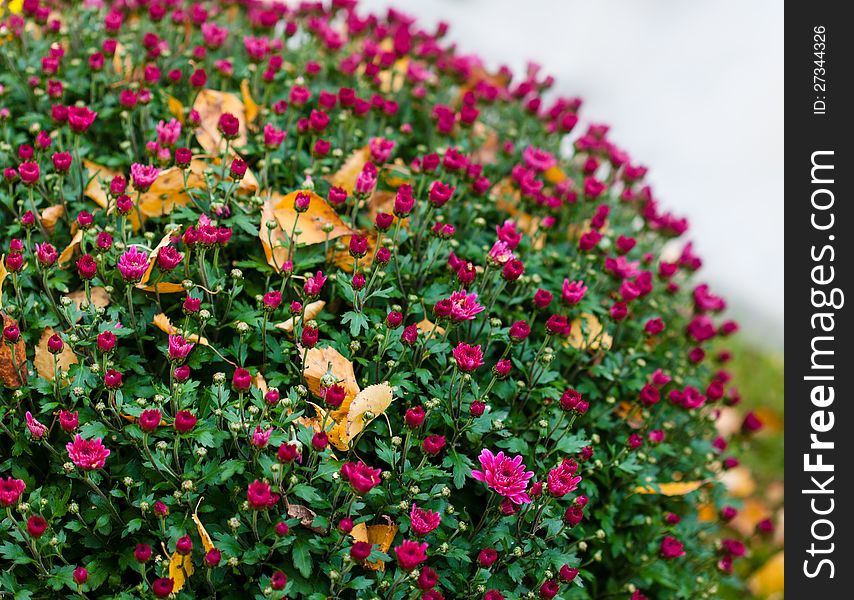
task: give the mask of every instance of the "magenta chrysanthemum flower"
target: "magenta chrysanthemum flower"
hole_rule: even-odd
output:
[[[464,289],[452,293],[450,297],[451,309],[450,317],[455,321],[473,320],[476,315],[485,310],[485,307],[477,302],[477,293],[467,293]]]
[[[5,479],[7,480],[0,479],[0,506],[7,507],[15,505],[26,488],[26,484],[23,480],[15,479],[10,476]]]
[[[575,475],[578,467],[577,463],[572,459],[564,459],[559,466],[549,471],[547,478],[547,488],[550,495],[557,497],[561,497],[575,490],[581,481],[583,477]]]
[[[270,437],[274,429],[271,427],[265,430],[258,425],[253,432],[251,440],[251,444],[256,447],[261,448],[265,447],[269,442]]]
[[[489,449],[484,449],[478,457],[483,471],[473,470],[472,477],[477,480],[486,483],[488,487],[500,495],[505,497],[515,504],[523,504],[532,502],[526,491],[529,480],[534,476],[533,472],[525,471],[525,466],[522,462],[522,455],[511,458],[501,451],[494,455]]]
[[[547,151],[533,146],[528,146],[523,152],[523,159],[528,167],[540,171],[545,171],[557,164],[555,157]]]
[[[131,247],[121,255],[118,261],[117,266],[122,276],[125,281],[135,283],[141,280],[149,266],[149,259],[147,254],[138,250],[136,247]]]
[[[69,442],[66,446],[69,456],[74,465],[83,470],[95,470],[103,467],[106,459],[110,454],[110,450],[103,445],[101,437],[93,440],[86,440],[82,438],[80,434],[77,434],[73,442]]]
[[[453,349],[453,355],[459,369],[467,373],[470,373],[484,364],[483,351],[480,345],[474,346],[461,342]]]
[[[133,182],[134,188],[139,191],[145,192],[151,187],[156,180],[160,172],[159,168],[152,166],[135,163],[131,165],[131,175]]]
[[[34,418],[30,411],[27,411],[25,415],[27,426],[33,438],[37,440],[42,438],[47,432],[47,427]]]
[[[160,120],[156,127],[156,131],[159,143],[164,146],[171,147],[177,142],[180,137],[182,130],[181,122],[174,118],[167,122]]]
[[[419,508],[413,503],[410,513],[410,527],[413,533],[420,537],[425,536],[437,528],[441,521],[441,514],[430,510]]]
[[[168,335],[168,356],[171,361],[179,363],[185,360],[194,346],[195,344],[186,340],[181,335]]]
[[[506,263],[514,258],[513,252],[505,241],[499,240],[494,243],[487,256],[489,260],[497,264],[502,264]]]

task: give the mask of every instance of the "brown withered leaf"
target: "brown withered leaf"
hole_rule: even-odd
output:
[[[550,183],[555,184],[560,183],[566,180],[567,176],[559,166],[556,165],[551,167],[544,172],[544,178]]]
[[[290,236],[296,222],[298,233],[294,234],[297,246],[316,244],[348,235],[351,231],[323,198],[308,190],[298,190],[284,196],[273,191],[262,207],[259,229],[259,237],[269,265],[277,269],[287,260]],[[298,215],[294,208],[294,200],[299,192],[309,193],[311,198],[308,210]],[[267,228],[267,222],[275,221],[277,226],[271,230]],[[327,233],[323,228],[330,226],[331,230]]]
[[[112,65],[114,73],[122,76],[122,83],[129,82],[133,77],[134,72],[131,54],[121,42],[117,42],[115,51],[112,60]]]
[[[170,335],[174,335],[178,333],[177,328],[173,325],[168,317],[163,313],[157,313],[151,322],[160,330]],[[198,334],[191,334],[185,337],[186,340],[192,342],[205,346],[209,346],[209,342],[206,338],[198,336]]]
[[[328,177],[328,181],[334,186],[344,189],[348,194],[352,194],[359,175],[370,157],[370,147],[367,145],[352,152],[339,169],[333,174]]]
[[[617,417],[625,419],[628,425],[633,429],[639,429],[643,426],[644,422],[642,414],[642,407],[638,405],[625,401],[622,401],[615,409],[614,413]]]
[[[20,388],[28,379],[26,346],[22,335],[14,345],[14,350],[15,358],[13,362],[12,344],[4,343],[0,344],[0,380],[6,387],[14,389]],[[16,320],[10,317],[4,313],[0,313],[3,319],[3,328],[18,324]]]
[[[320,314],[326,303],[322,300],[317,300],[319,301],[312,302],[304,306],[302,319],[303,318],[305,322],[313,320]],[[292,317],[283,322],[275,324],[276,328],[289,332],[293,331],[298,317]]]
[[[342,412],[340,409],[332,413],[312,402],[308,402],[315,410],[315,417],[302,417],[298,420],[301,424],[318,432],[325,430],[328,436],[329,443],[338,450],[345,451],[349,450],[349,440],[346,433],[346,411]]]
[[[149,255],[149,265],[141,280],[136,286],[139,289],[146,291],[152,291],[160,293],[181,293],[185,291],[182,283],[168,282],[157,282],[151,285],[149,282],[160,250],[171,243],[178,242],[179,237],[176,239],[179,230],[175,229],[166,233],[158,244]]]
[[[296,221],[299,232],[295,236],[297,245],[310,245],[324,242],[327,238],[331,240],[348,234],[352,231],[340,218],[324,198],[309,190],[298,190],[283,196],[273,193],[271,199],[273,206],[273,213],[281,229],[289,235]],[[299,192],[308,193],[311,197],[308,210],[300,214],[297,222],[297,213],[294,208],[294,201]],[[330,224],[333,228],[328,234],[323,229]]]
[[[769,506],[762,500],[755,498],[746,498],[736,517],[728,525],[746,537],[750,537],[754,532],[758,523],[764,519],[768,518],[772,512]]]
[[[60,254],[57,261],[59,268],[66,268],[73,261],[74,254],[81,244],[83,237],[83,229],[78,229],[67,246]]]
[[[307,384],[312,393],[320,398],[320,380],[329,370],[334,375],[339,385],[343,386],[346,392],[345,399],[340,408],[331,414],[337,414],[346,415],[351,401],[361,390],[357,383],[352,362],[346,358],[333,348],[329,347],[315,347],[307,351],[303,369],[303,373]]]
[[[483,138],[477,146],[472,156],[472,160],[478,164],[487,165],[496,163],[497,156],[499,148],[499,136],[494,128],[489,128],[480,121],[476,121],[472,129],[473,133],[476,138]]]
[[[382,92],[386,94],[399,92],[403,85],[410,61],[409,57],[404,57],[397,60],[391,67],[380,72],[378,75],[380,82],[380,88]]]
[[[144,219],[170,214],[176,206],[185,206],[190,202],[190,198],[184,186],[184,172],[178,167],[171,167],[160,172],[157,178],[148,191],[142,194],[139,203],[139,209]],[[203,180],[199,186],[197,181],[187,181],[188,188],[205,186]]]
[[[54,364],[54,356],[48,349],[48,341],[56,332],[52,327],[46,327],[43,331],[37,346],[36,346],[33,364],[36,371],[39,376],[51,382],[55,381]],[[57,367],[60,373],[64,373],[68,371],[70,366],[78,363],[78,358],[68,343],[64,344],[62,352],[56,355]]]
[[[90,288],[90,295],[92,303],[95,307],[106,308],[110,303],[110,298],[105,288],[98,286],[94,286]],[[85,308],[87,300],[85,290],[78,290],[65,295],[76,304],[78,310],[82,310]]]
[[[336,250],[331,260],[335,266],[348,273],[353,272],[354,264],[354,259],[349,252],[349,244],[352,236],[346,235],[340,240],[344,247],[342,250]],[[358,260],[359,268],[364,269],[369,268],[372,263],[373,257],[375,253],[376,245],[378,239],[376,234],[372,231],[362,232],[367,241],[368,250],[365,256]]]
[[[52,236],[55,230],[56,223],[65,213],[65,207],[61,204],[57,204],[46,208],[41,212],[40,219],[41,222],[48,234]]]
[[[247,119],[245,105],[235,94],[208,89],[200,90],[192,108],[197,111],[201,119],[200,125],[196,130],[196,138],[199,144],[206,152],[218,154],[224,150],[226,141],[217,128],[220,116],[225,113],[229,113],[233,115],[239,120],[240,124],[237,138],[231,141],[230,147],[239,148],[245,145],[247,141]]]
[[[749,469],[743,466],[740,466],[727,471],[721,476],[721,480],[725,485],[732,496],[738,498],[745,498],[750,496],[756,491],[756,483]]]
[[[84,158],[83,163],[87,173],[87,183],[84,194],[98,204],[101,208],[106,209],[108,205],[107,188],[101,185],[101,179],[108,183],[114,177],[121,174],[120,172],[98,164]]]
[[[355,541],[360,541],[376,545],[381,552],[387,553],[398,530],[397,526],[389,516],[383,516],[387,524],[367,525],[363,522],[355,524],[350,534]],[[384,561],[379,560],[375,562],[364,562],[365,568],[372,570],[384,570]]]
[[[610,349],[613,340],[611,336],[603,331],[603,326],[599,320],[595,315],[588,313],[582,313],[579,318],[574,319],[571,325],[571,331],[569,336],[565,340],[564,345],[569,346],[582,351],[589,350],[594,351],[599,349],[600,347],[606,350]]]
[[[445,329],[441,326],[435,324],[426,317],[416,324],[419,331],[427,336],[427,339],[433,339],[445,334]]]
[[[316,516],[316,513],[307,507],[299,504],[287,504],[287,513],[289,517],[299,519],[301,525],[317,533],[325,534],[327,532],[324,528],[313,525],[313,522]]]

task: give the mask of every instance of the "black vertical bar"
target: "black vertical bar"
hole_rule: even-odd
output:
[[[854,374],[850,348],[854,340],[846,294],[851,292],[854,234],[854,185],[852,110],[854,106],[850,82],[854,68],[854,33],[846,14],[847,3],[801,1],[785,3],[785,271],[786,309],[785,342],[787,357],[785,381],[786,395],[786,590],[789,599],[817,598],[832,600],[854,597],[851,582],[854,531],[851,526],[854,503],[854,404],[851,381]]]

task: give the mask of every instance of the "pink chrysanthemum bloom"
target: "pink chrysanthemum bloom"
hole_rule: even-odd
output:
[[[69,456],[74,465],[83,470],[95,470],[103,467],[106,459],[110,454],[110,450],[103,445],[101,437],[93,440],[86,440],[82,438],[80,434],[77,434],[73,442],[69,442],[66,446]]]
[[[545,171],[557,164],[555,157],[547,151],[533,146],[528,146],[523,152],[523,159],[528,167],[540,171]]]
[[[144,192],[150,188],[156,180],[160,172],[159,168],[152,166],[135,163],[131,165],[131,177],[133,181],[134,188],[139,191]]]
[[[547,487],[549,494],[555,497],[562,497],[576,489],[583,478],[575,475],[578,467],[577,463],[572,459],[564,459],[559,466],[549,471],[547,479]]]
[[[370,140],[369,145],[370,153],[373,160],[380,164],[387,162],[396,145],[395,141],[386,139],[381,137],[375,137]]]
[[[187,357],[195,344],[186,340],[181,335],[168,335],[168,356],[171,361],[178,363],[183,362]]]
[[[420,537],[425,536],[437,528],[441,521],[441,517],[440,513],[420,508],[413,503],[410,513],[410,527],[413,533]]]
[[[533,502],[526,491],[529,480],[534,476],[533,472],[525,471],[525,466],[522,462],[522,455],[511,458],[501,451],[494,455],[489,449],[483,449],[479,458],[483,471],[472,470],[472,478],[484,482],[498,494],[505,497],[515,504],[521,504]]]
[[[457,363],[458,368],[464,372],[469,373],[484,365],[483,355],[483,351],[480,345],[474,346],[461,342],[453,349],[453,356]]]
[[[255,428],[252,436],[251,443],[254,446],[260,448],[266,447],[269,442],[270,437],[273,431],[273,427],[266,429],[268,430],[263,430],[260,425]]]
[[[496,264],[504,264],[513,259],[514,255],[508,244],[505,241],[497,240],[490,250],[487,257],[490,261]]]
[[[121,255],[118,261],[117,266],[123,278],[128,282],[139,282],[144,275],[149,265],[148,255],[140,251],[135,247],[131,247]]]
[[[27,411],[25,415],[28,428],[33,438],[37,440],[41,439],[47,433],[47,427],[34,418],[30,411]]]
[[[583,281],[573,281],[571,282],[565,278],[562,287],[562,299],[564,303],[574,305],[580,302],[586,294],[588,288]]]
[[[477,302],[477,293],[468,293],[465,289],[451,293],[450,300],[452,306],[450,316],[455,321],[473,320],[477,314],[485,310],[485,307]]]
[[[158,141],[162,146],[170,147],[176,144],[181,135],[182,129],[181,123],[176,119],[173,118],[168,122],[160,120],[156,127],[156,130]]]
[[[381,483],[381,469],[373,468],[361,461],[345,463],[341,468],[341,473],[348,481],[355,492],[360,495],[365,495],[372,489]]]
[[[15,505],[26,488],[24,480],[14,479],[10,476],[5,479],[7,480],[0,479],[0,506],[7,507]]]

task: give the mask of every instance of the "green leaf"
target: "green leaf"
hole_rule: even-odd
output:
[[[312,571],[312,563],[310,551],[306,543],[301,540],[294,543],[292,550],[292,556],[294,565],[299,571],[304,578],[309,578]]]
[[[80,431],[81,436],[86,439],[103,438],[107,436],[109,431],[105,425],[98,421],[90,421],[81,426]]]
[[[305,484],[299,484],[293,487],[292,492],[299,497],[307,502],[312,503],[320,502],[322,498],[317,492],[315,488]]]
[[[357,337],[362,329],[368,330],[368,321],[366,316],[362,313],[358,313],[354,311],[348,311],[341,317],[341,324],[344,325],[348,323],[350,324],[350,336]]]

